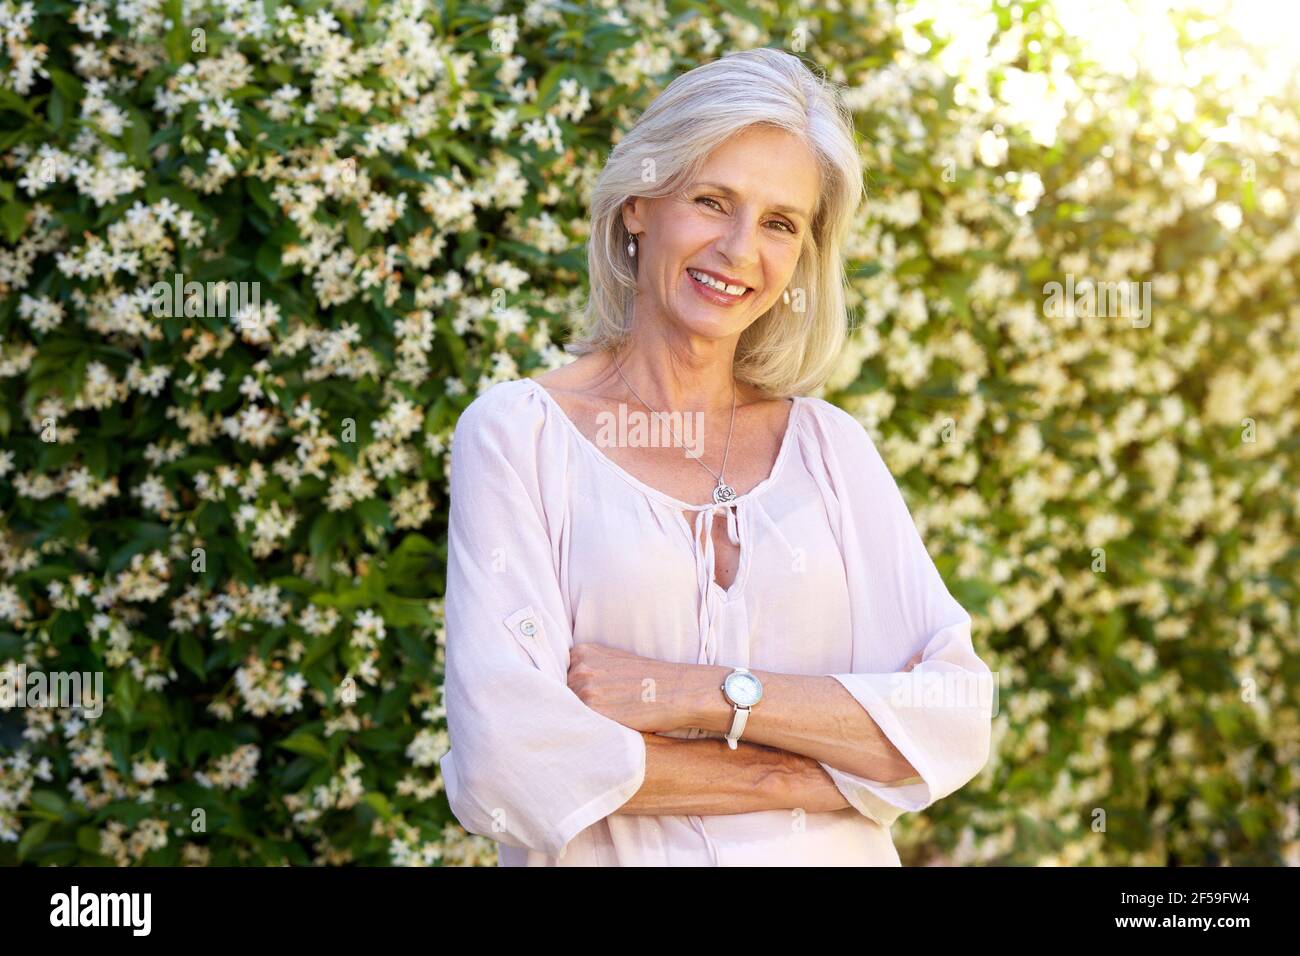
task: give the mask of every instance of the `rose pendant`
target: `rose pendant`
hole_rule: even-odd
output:
[[[732,501],[737,497],[734,489],[725,483],[719,482],[713,492],[713,499],[716,504],[723,504]]]

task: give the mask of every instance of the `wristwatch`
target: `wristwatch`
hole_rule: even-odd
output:
[[[720,687],[726,700],[733,706],[733,718],[730,730],[725,736],[731,750],[737,749],[737,740],[741,737],[751,709],[761,701],[763,693],[762,684],[758,677],[744,667],[735,667],[731,673],[727,675]]]

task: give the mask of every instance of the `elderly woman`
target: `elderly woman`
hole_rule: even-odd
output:
[[[538,378],[496,383],[462,413],[452,445],[445,695],[451,748],[440,763],[451,808],[465,828],[498,841],[501,865],[899,865],[889,827],[902,812],[922,810],[968,782],[988,760],[993,676],[972,648],[970,617],[945,589],[891,475],[860,422],[815,396],[837,362],[847,331],[842,242],[862,197],[862,172],[850,120],[830,87],[789,54],[762,49],[729,55],[680,76],[664,90],[612,152],[591,197],[590,301],[571,349],[579,358]],[[670,441],[645,441],[647,429],[608,427],[636,417],[667,427]],[[686,441],[690,422],[700,423],[707,443]]]

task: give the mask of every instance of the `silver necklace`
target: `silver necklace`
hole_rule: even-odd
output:
[[[733,404],[727,442],[720,472],[715,473],[697,457],[693,459],[708,471],[715,479],[717,483],[712,494],[715,504],[724,504],[733,500],[738,496],[733,488],[725,483],[722,477],[729,451],[736,404],[736,393],[735,382],[733,377]],[[671,418],[655,410],[644,401],[623,375],[619,363],[615,362],[616,370],[624,383],[636,398],[652,412],[663,417],[668,423],[680,445],[685,446],[672,423]]]

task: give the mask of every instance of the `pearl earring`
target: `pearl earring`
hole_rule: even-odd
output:
[[[784,303],[788,305],[790,301],[790,297],[789,290],[787,289],[783,291],[782,299]]]
[[[636,253],[636,243],[635,236],[631,236],[629,240],[627,250],[630,257],[635,257]]]

